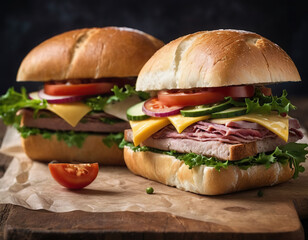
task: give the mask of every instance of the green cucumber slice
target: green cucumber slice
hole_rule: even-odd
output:
[[[143,120],[149,118],[149,116],[145,114],[142,110],[142,107],[145,101],[139,103],[135,105],[134,105],[127,110],[127,119],[132,121],[136,121]]]
[[[211,114],[211,118],[226,118],[239,116],[244,115],[246,114],[247,108],[245,107],[233,107],[222,111],[213,113]]]
[[[185,109],[181,110],[181,114],[185,117],[196,117],[201,116],[208,115],[215,112],[219,112],[232,107],[232,106],[229,101],[223,103],[211,105],[205,105],[195,106],[194,108],[190,109]]]

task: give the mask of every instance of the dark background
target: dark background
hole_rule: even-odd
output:
[[[0,94],[4,94],[8,87],[14,85],[17,90],[22,85],[26,85],[29,91],[39,88],[35,83],[15,83],[16,74],[21,61],[30,50],[43,41],[55,35],[69,30],[86,27],[125,26],[141,30],[153,35],[166,43],[180,36],[202,30],[210,30],[224,28],[241,29],[256,32],[281,46],[291,57],[297,66],[302,78],[303,83],[290,83],[274,85],[274,92],[280,93],[283,88],[287,88],[290,95],[307,95],[308,85],[308,70],[306,57],[308,51],[306,42],[308,38],[308,9],[303,1],[286,1],[281,0],[277,1],[266,0],[252,1],[231,1],[227,0],[213,1],[180,0],[148,1],[132,1],[116,0],[108,1],[88,0],[84,1],[78,0],[73,1],[55,0],[43,1],[39,0],[27,1],[10,0],[1,5],[0,12],[1,19],[0,58],[0,64],[2,77],[0,90]]]

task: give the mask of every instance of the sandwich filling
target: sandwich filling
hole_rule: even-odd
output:
[[[151,151],[164,154],[171,155],[185,162],[190,168],[202,165],[214,167],[218,170],[222,167],[226,168],[230,165],[235,165],[245,169],[254,165],[264,164],[269,168],[273,163],[290,164],[291,168],[295,169],[294,178],[305,169],[300,164],[305,161],[306,150],[307,144],[294,143],[304,137],[300,129],[300,125],[297,119],[292,118],[287,115],[290,110],[295,108],[286,97],[286,90],[280,98],[272,96],[271,92],[266,95],[257,86],[254,95],[250,97],[235,100],[226,96],[225,101],[206,106],[202,105],[185,108],[181,108],[180,114],[174,113],[161,117],[153,117],[146,119],[129,121],[133,130],[126,130],[124,140],[120,145],[128,147],[135,151]],[[228,104],[228,108],[236,110],[221,110],[219,106],[224,106]],[[142,111],[147,115],[146,105],[145,101]],[[184,117],[187,113],[198,116]],[[127,111],[129,118],[132,111]],[[141,118],[139,113],[136,117]],[[241,107],[239,112],[237,106]]]
[[[125,104],[130,104],[138,102],[146,98],[147,94],[135,91],[134,87],[126,84],[124,87],[120,88],[115,84],[108,94],[86,95],[82,99],[74,98],[68,102],[50,103],[45,98],[35,97],[39,94],[27,93],[23,87],[21,93],[17,92],[11,87],[6,94],[0,97],[0,117],[6,125],[12,125],[20,132],[22,137],[26,137],[39,134],[45,138],[50,139],[52,135],[57,135],[58,141],[65,141],[70,146],[76,146],[81,148],[85,139],[88,135],[95,134],[103,135],[102,141],[106,146],[110,147],[115,144],[118,145],[123,138],[123,133],[124,129],[129,128],[129,123],[121,116],[125,115]],[[111,113],[107,113],[108,109],[112,109]]]

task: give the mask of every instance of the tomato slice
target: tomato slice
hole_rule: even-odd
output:
[[[224,87],[213,89],[213,91],[219,91],[223,92],[226,97],[229,96],[233,98],[243,98],[252,97],[254,94],[255,90],[254,86],[250,85],[246,86],[236,86]]]
[[[149,116],[158,117],[165,117],[178,114],[180,113],[180,110],[184,107],[178,106],[170,106],[170,107],[165,105],[156,98],[151,98],[145,102],[142,109],[145,114]]]
[[[195,92],[191,91],[176,91],[172,90],[170,91],[162,91],[158,92],[158,98],[161,103],[166,105],[167,106],[175,106],[173,105],[185,107],[186,106],[191,106],[205,104],[209,104],[221,101],[224,99],[224,94],[220,93],[222,92],[206,91],[208,90]]]
[[[232,86],[228,87],[206,88],[199,89],[179,90],[158,91],[158,97],[159,101],[167,106],[192,106],[206,104],[210,104],[215,103],[221,101],[226,97],[231,96],[229,97],[237,98],[252,97],[254,94],[254,86]]]
[[[60,96],[68,96],[66,95],[76,96],[93,95],[102,94],[110,92],[114,85],[114,83],[108,82],[103,82],[101,83],[94,83],[74,84],[69,84],[71,85],[63,84],[55,84],[45,83],[44,88],[44,92],[49,95]]]
[[[83,188],[87,186],[94,181],[97,176],[99,168],[98,163],[77,164],[63,163],[49,163],[48,166],[51,173],[51,174],[56,181],[63,186],[70,189],[79,189]]]

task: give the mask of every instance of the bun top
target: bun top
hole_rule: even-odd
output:
[[[203,31],[181,37],[169,43],[156,52],[143,67],[139,74],[136,85],[136,90],[146,91],[168,89],[185,89],[203,87],[217,87],[234,85],[253,84],[261,84],[292,81],[300,81],[300,76],[295,65],[289,56],[277,45],[265,38],[257,34],[251,32],[234,30],[217,30],[215,31]]]
[[[53,37],[43,42],[32,50],[23,60],[17,74],[17,81],[44,81],[55,80],[78,79],[96,79],[106,77],[132,77],[137,76],[140,70],[147,60],[160,48],[164,45],[163,42],[146,33],[128,28],[106,27],[104,28],[94,28],[74,30]]]

